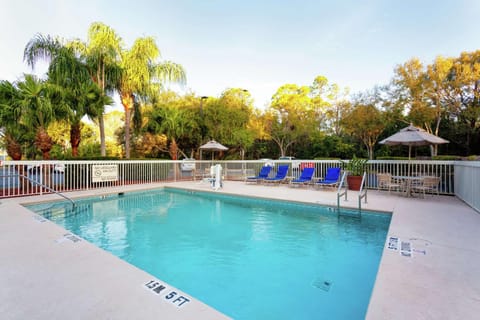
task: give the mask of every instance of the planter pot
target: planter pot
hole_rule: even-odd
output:
[[[347,176],[347,178],[348,186],[349,190],[353,190],[358,191],[360,190],[362,180],[362,176]]]

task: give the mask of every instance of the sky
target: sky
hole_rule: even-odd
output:
[[[100,21],[115,29],[129,47],[137,37],[154,36],[161,51],[161,61],[169,60],[181,64],[187,71],[187,85],[179,89],[181,94],[190,90],[197,95],[218,97],[226,88],[240,88],[248,90],[259,108],[265,107],[279,87],[285,84],[311,85],[316,76],[322,75],[342,88],[348,87],[352,93],[366,91],[377,85],[387,84],[393,76],[395,67],[416,56],[425,63],[430,63],[438,56],[456,57],[462,52],[480,49],[480,1],[474,0],[422,0],[348,0],[343,1],[321,0],[243,0],[239,1],[215,0],[131,1],[81,0],[0,0],[0,80],[14,81],[33,71],[23,62],[23,51],[28,41],[38,33],[70,39],[79,38],[85,41],[91,22]],[[46,68],[41,66],[32,72],[42,74]]]

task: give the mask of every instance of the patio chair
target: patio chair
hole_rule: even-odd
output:
[[[272,167],[270,166],[263,166],[257,176],[251,176],[246,178],[246,183],[253,183],[253,182],[257,183],[268,177],[270,173]]]
[[[395,180],[390,173],[377,173],[377,186],[379,190],[383,189],[384,190],[388,190],[388,191],[390,195],[391,189],[395,189],[399,191],[403,191],[404,189],[404,184],[400,181]]]
[[[287,174],[289,169],[289,165],[279,165],[277,171],[276,176],[270,178],[268,177],[262,180],[263,182],[270,183],[279,183],[286,180]]]
[[[308,184],[312,182],[313,175],[315,170],[315,168],[305,167],[302,172],[299,178],[291,180],[291,184],[294,185],[303,185]]]
[[[324,178],[320,178],[315,184],[315,185],[320,186],[328,186],[335,187],[339,184],[341,168],[337,167],[332,167],[334,168],[327,168],[327,170],[326,174]]]
[[[412,188],[412,192],[416,192],[423,193],[423,198],[425,198],[425,194],[430,192],[433,196],[434,191],[438,195],[439,195],[439,191],[440,177],[434,176],[424,176],[419,185],[413,185]]]

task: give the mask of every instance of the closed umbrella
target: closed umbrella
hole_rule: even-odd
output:
[[[436,145],[440,144],[449,143],[449,141],[429,133],[422,129],[414,126],[411,124],[407,127],[402,129],[398,132],[383,140],[379,142],[380,144],[393,145],[405,145],[409,147],[409,162],[411,158],[411,146],[417,146]],[[410,165],[409,170],[410,172]]]
[[[228,150],[228,148],[219,143],[214,140],[212,140],[199,147],[200,150],[210,151],[223,151]],[[212,152],[212,160],[214,160],[214,153]]]

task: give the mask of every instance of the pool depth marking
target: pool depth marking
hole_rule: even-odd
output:
[[[33,215],[34,220],[35,220],[40,223],[43,223],[47,221],[47,219],[39,215],[35,215],[34,217]]]
[[[410,238],[411,241],[410,241],[402,241],[399,237],[395,237],[391,236],[388,238],[387,247],[388,249],[393,251],[397,251],[398,249],[399,254],[405,257],[411,258],[413,256],[413,252],[414,252],[418,254],[426,255],[427,254],[427,250],[425,249],[413,248],[411,240],[412,241],[419,240],[419,239],[414,238]],[[425,242],[424,246],[428,246],[431,242],[427,240],[424,240]],[[400,243],[400,247],[399,249],[399,245]],[[421,246],[421,244],[417,245]]]
[[[80,240],[82,239],[77,236],[70,233],[67,233],[63,235],[63,237],[56,240],[54,241],[57,243],[62,243],[67,240],[72,241],[70,242],[76,243],[82,241]]]
[[[152,280],[147,283],[143,286],[153,293],[161,297],[163,300],[172,304],[178,308],[182,307],[189,303],[192,299],[190,297],[186,297],[180,294],[171,288],[166,284],[158,280]]]

